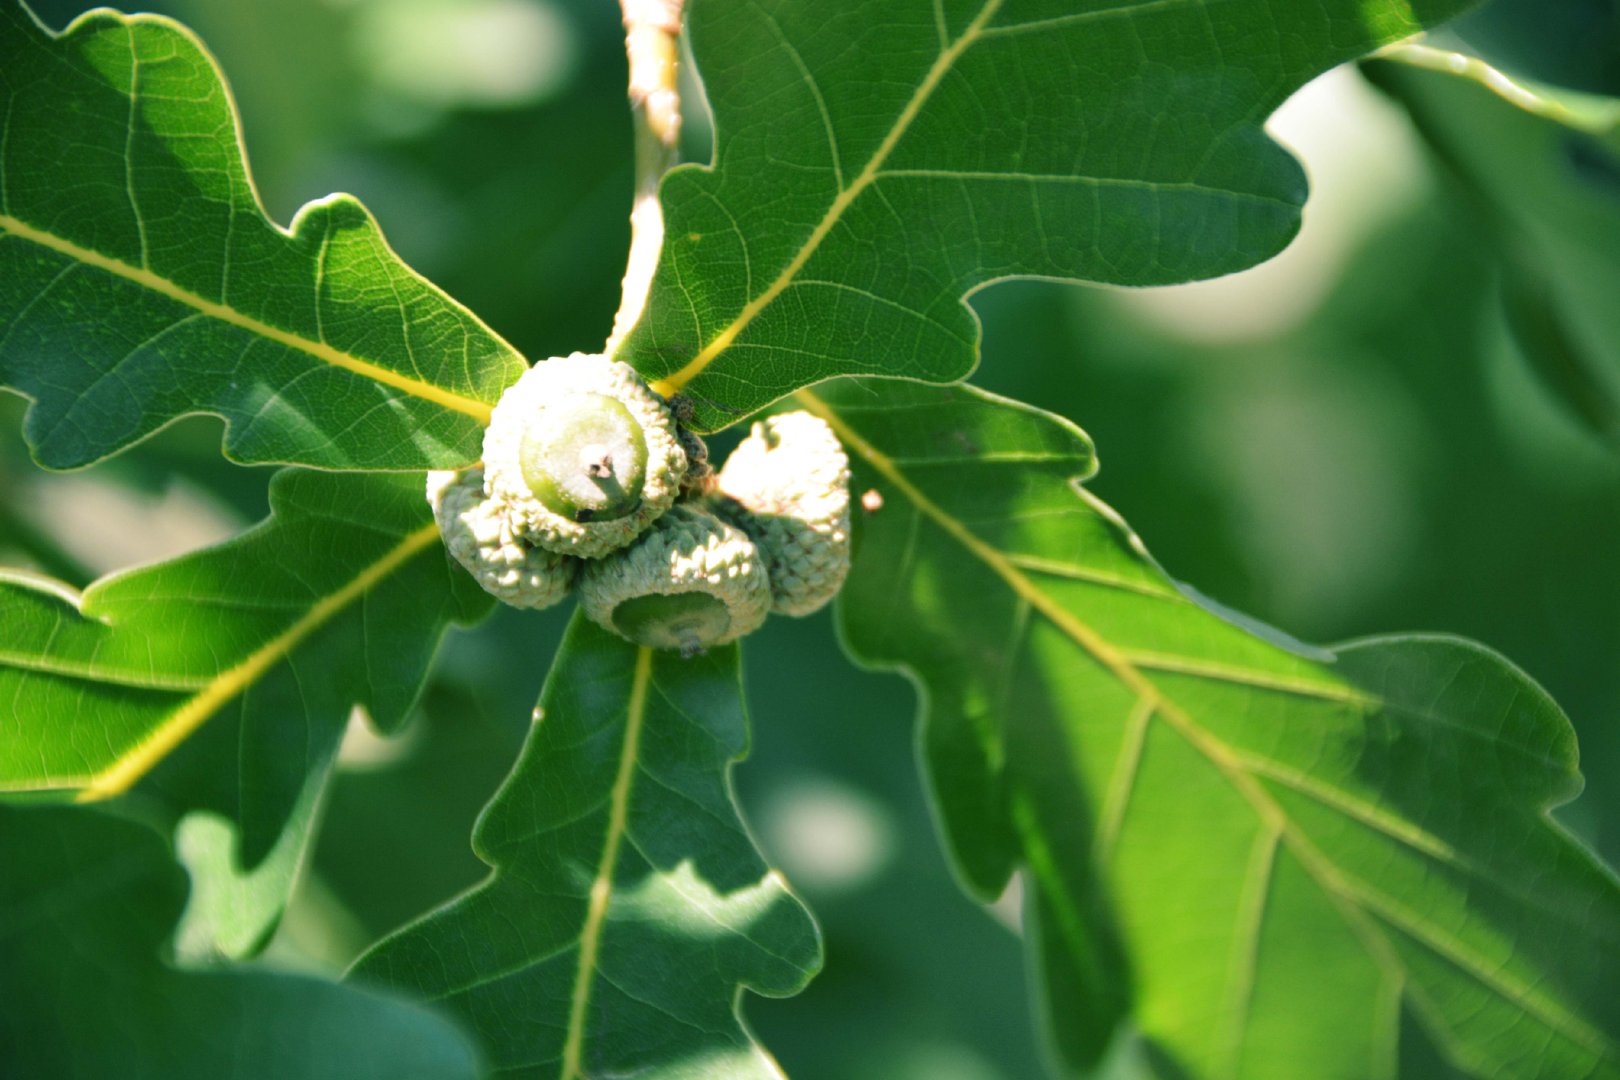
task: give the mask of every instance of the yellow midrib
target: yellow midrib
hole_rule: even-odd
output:
[[[839,221],[846,210],[876,179],[881,168],[941,81],[963,52],[978,40],[989,21],[1000,7],[1004,0],[989,0],[959,37],[941,51],[874,153],[853,181],[839,190],[827,210],[798,251],[766,289],[745,304],[734,319],[724,328],[684,367],[654,384],[659,393],[669,397],[678,392],[731,346],[741,332],[788,287]]]
[[[178,747],[228,702],[244,692],[327,622],[420,552],[438,542],[437,523],[430,523],[405,536],[397,545],[338,590],[322,598],[289,627],[234,666],[218,674],[129,750],[124,751],[115,762],[95,774],[75,797],[80,802],[104,799],[124,792]]]
[[[591,989],[595,979],[601,936],[613,890],[613,876],[621,842],[626,830],[632,781],[639,756],[639,742],[645,714],[653,650],[642,646],[638,649],[627,713],[626,730],[617,771],[611,792],[609,820],[602,853],[590,891],[585,923],[580,937],[580,960],[573,988],[560,1080],[582,1080],[585,1033]]]
[[[0,230],[64,255],[80,263],[102,270],[191,308],[210,317],[301,352],[327,364],[487,423],[491,412],[491,405],[353,356],[322,341],[310,339],[256,319],[229,306],[200,296],[153,272],[84,247],[8,215],[0,214]]]
[[[844,443],[866,460],[925,515],[977,557],[1018,595],[1097,661],[1210,762],[1250,806],[1265,828],[1276,831],[1322,888],[1381,969],[1404,982],[1407,969],[1368,909],[1368,900],[1298,826],[1277,801],[1244,765],[1236,750],[1195,721],[1099,633],[1062,607],[1007,559],[916,487],[883,453],[852,429],[834,409],[810,390],[800,390],[795,396],[805,407],[828,422]],[[1455,941],[1420,932],[1427,928],[1415,923],[1402,928],[1441,953],[1503,997],[1603,1059],[1619,1055],[1607,1036],[1538,991],[1482,964]],[[1391,922],[1390,909],[1379,916]],[[1369,706],[1380,702],[1368,699],[1359,703]]]

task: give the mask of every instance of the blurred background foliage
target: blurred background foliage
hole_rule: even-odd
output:
[[[1396,105],[1347,68],[1307,86],[1271,123],[1306,162],[1314,187],[1302,237],[1273,263],[1217,282],[1138,292],[1017,282],[975,296],[986,330],[979,384],[1073,418],[1096,438],[1104,468],[1092,486],[1128,518],[1171,573],[1218,600],[1315,642],[1397,630],[1454,631],[1498,648],[1551,690],[1580,730],[1588,792],[1559,815],[1614,864],[1620,851],[1620,454],[1580,420],[1520,353],[1503,314],[1501,261],[1478,214]],[[267,209],[283,222],[307,199],[347,189],[371,207],[399,252],[533,358],[598,347],[611,324],[628,236],[630,141],[618,12],[610,0],[165,0],[148,6],[193,26],[219,57],[239,99],[251,162]],[[827,616],[770,625],[746,649],[755,749],[735,778],[761,842],[815,909],[827,936],[827,969],[799,999],[747,1002],[747,1016],[795,1078],[1010,1080],[1037,1074],[1012,895],[989,912],[961,897],[936,843],[913,756],[914,693],[901,679],[858,672],[841,657]],[[566,614],[504,611],[477,629],[452,635],[417,723],[392,743],[353,723],[310,871],[264,962],[336,971],[376,936],[471,885],[485,872],[466,842],[473,820],[515,757]],[[17,435],[23,402],[0,396],[0,563],[31,566],[72,582],[219,540],[264,514],[269,470],[232,467],[219,458],[217,421],[188,419],[126,455],[75,475],[46,475],[31,465]],[[1508,71],[1587,93],[1620,95],[1620,1],[1494,0],[1448,33]],[[707,157],[704,116],[697,107],[687,128],[692,159]],[[80,5],[35,2],[45,21],[62,26]],[[1620,218],[1620,184],[1605,196]]]

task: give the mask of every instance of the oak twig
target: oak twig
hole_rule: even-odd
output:
[[[636,188],[631,216],[632,238],[619,309],[605,350],[611,355],[638,320],[645,305],[662,242],[664,225],[657,190],[663,174],[679,160],[678,142],[681,122],[677,78],[680,28],[685,0],[621,0],[629,65],[629,95],[635,130]]]

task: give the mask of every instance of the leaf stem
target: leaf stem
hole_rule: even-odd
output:
[[[1539,92],[1533,87],[1519,82],[1487,63],[1473,56],[1416,42],[1408,41],[1387,46],[1373,53],[1371,58],[1395,61],[1412,67],[1468,78],[1508,103],[1535,116],[1594,135],[1605,135],[1620,122],[1620,110],[1599,98],[1569,95],[1584,102],[1584,108],[1572,108],[1563,101]]]
[[[677,80],[680,31],[685,0],[621,0],[629,66],[628,90],[635,132],[635,163],[636,185],[631,216],[631,245],[621,292],[621,302],[605,352],[613,354],[639,319],[646,302],[662,244],[664,225],[657,192],[663,174],[679,161],[680,98]]]

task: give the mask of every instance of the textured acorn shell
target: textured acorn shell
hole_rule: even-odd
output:
[[[770,613],[771,587],[757,548],[747,535],[692,504],[680,504],[658,519],[633,545],[609,557],[585,564],[578,593],[586,615],[603,627],[618,633],[612,618],[620,604],[638,597],[702,592],[717,598],[725,606],[731,622],[724,633],[701,644],[707,648],[740,638],[758,628]]]
[[[773,591],[773,611],[801,617],[819,609],[832,599],[847,578],[850,562],[849,460],[830,427],[814,414],[800,411],[775,415],[755,423],[749,436],[731,453],[718,476],[713,504],[718,515],[749,534],[764,556]]]
[[[500,503],[485,496],[483,470],[474,469],[463,472],[433,472],[428,475],[427,492],[445,547],[456,560],[470,572],[479,585],[505,603],[518,608],[540,609],[556,605],[569,594],[577,574],[577,561],[517,539]]]
[[[630,543],[673,504],[688,465],[670,409],[629,366],[599,355],[578,353],[538,363],[505,391],[495,407],[483,443],[486,494],[502,504],[518,536],[548,550],[580,558],[599,558]],[[646,460],[640,507],[624,517],[581,522],[552,511],[536,498],[522,474],[521,455],[524,436],[530,424],[543,424],[582,404],[584,394],[614,398],[626,408],[642,430],[646,446]]]

